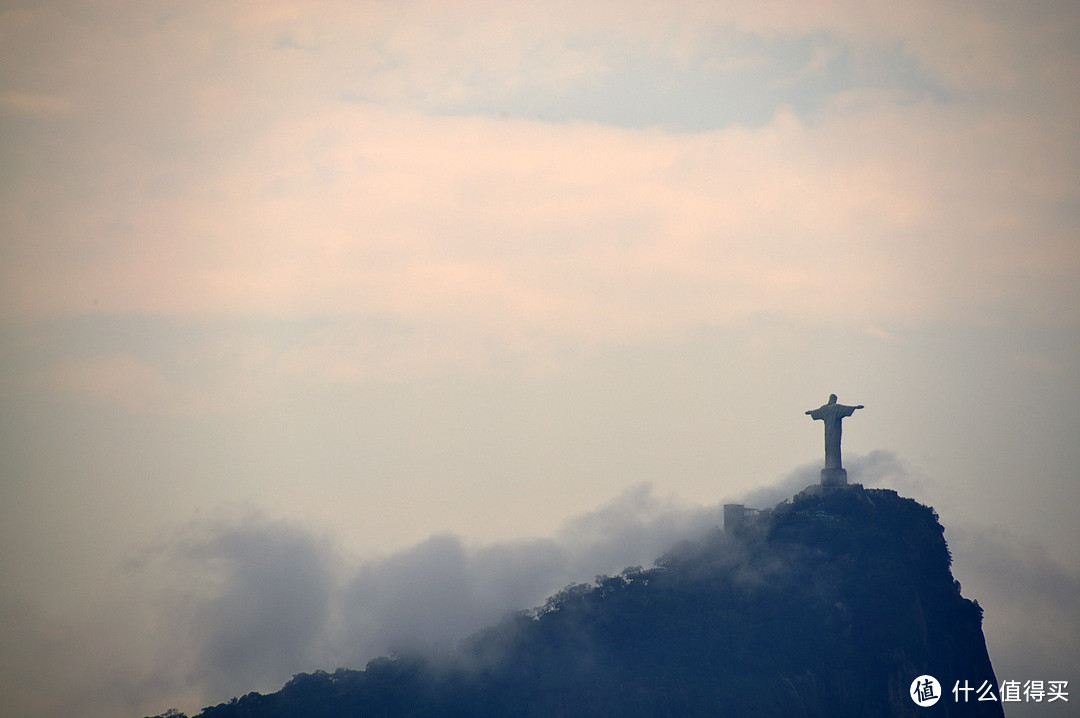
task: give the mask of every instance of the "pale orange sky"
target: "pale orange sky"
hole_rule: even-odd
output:
[[[1080,12],[1070,3],[1004,3],[677,3],[24,2],[0,8],[0,566],[0,602],[26,618],[26,634],[2,634],[4,661],[31,640],[42,665],[60,660],[82,677],[60,698],[44,698],[28,677],[0,683],[0,696],[29,716],[61,715],[102,675],[132,673],[130,714],[274,687],[313,661],[358,660],[316,637],[219,685],[191,672],[205,646],[195,641],[168,659],[147,639],[110,638],[110,660],[84,673],[83,639],[50,643],[46,626],[111,626],[108,637],[140,634],[108,611],[124,583],[141,584],[131,557],[180,551],[183,537],[210,517],[223,536],[259,515],[283,534],[361,565],[450,534],[473,548],[559,543],[538,565],[596,572],[655,549],[660,537],[621,555],[564,528],[595,514],[602,526],[646,525],[664,539],[707,520],[719,502],[808,471],[820,460],[820,429],[802,415],[835,391],[843,402],[867,404],[845,430],[845,456],[938,510],[961,537],[1006,530],[1002,545],[1036,546],[1047,568],[1077,582],[1080,440],[1080,136]],[[957,550],[957,572],[970,592],[984,590],[1000,617],[1030,614],[995,591],[992,567],[976,539]],[[1020,671],[1035,651],[983,601],[989,638]],[[151,623],[176,617],[129,585],[129,612]],[[1058,656],[1080,630],[1075,612],[1047,655]],[[115,715],[121,698],[104,696],[87,715]],[[183,620],[209,627],[197,609]]]

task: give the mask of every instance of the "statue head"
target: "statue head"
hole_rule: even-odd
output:
[[[837,395],[834,394],[830,394],[827,404],[835,404],[837,401]]]

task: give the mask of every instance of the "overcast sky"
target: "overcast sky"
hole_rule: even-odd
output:
[[[1079,665],[1080,540],[1080,6],[1073,2],[329,2],[7,2],[0,3],[0,407],[0,703],[24,716],[121,715],[200,706],[251,690],[272,691],[295,672],[362,662],[399,642],[449,639],[573,580],[654,558],[669,542],[712,526],[724,499],[776,500],[814,479],[822,458],[822,426],[803,414],[837,392],[841,402],[867,406],[845,422],[844,449],[851,480],[892,487],[938,509],[954,549],[956,575],[987,610],[986,633],[999,679],[1055,679],[1054,668]],[[424,624],[435,604],[453,618]]]

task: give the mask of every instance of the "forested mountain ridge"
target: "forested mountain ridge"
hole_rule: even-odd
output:
[[[951,573],[951,558],[935,512],[892,491],[853,486],[823,495],[803,495],[763,513],[737,533],[718,531],[700,542],[679,545],[649,569],[631,568],[619,575],[565,588],[536,610],[517,614],[468,638],[448,661],[412,656],[376,659],[366,669],[298,674],[275,694],[253,694],[202,710],[200,718],[328,718],[342,716],[822,716],[1003,716],[999,702],[956,703],[948,691],[955,681],[996,682],[981,630],[982,610],[963,596]],[[946,696],[933,707],[918,708],[907,693],[913,680],[924,673],[937,677]]]

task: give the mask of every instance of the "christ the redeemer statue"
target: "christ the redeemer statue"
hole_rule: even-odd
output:
[[[852,406],[838,404],[836,394],[831,394],[827,403],[816,409],[804,412],[815,420],[820,420],[824,421],[825,467],[821,472],[821,484],[827,486],[838,486],[847,484],[846,470],[842,468],[841,447],[842,420],[852,415],[855,410],[864,408],[864,405]]]

